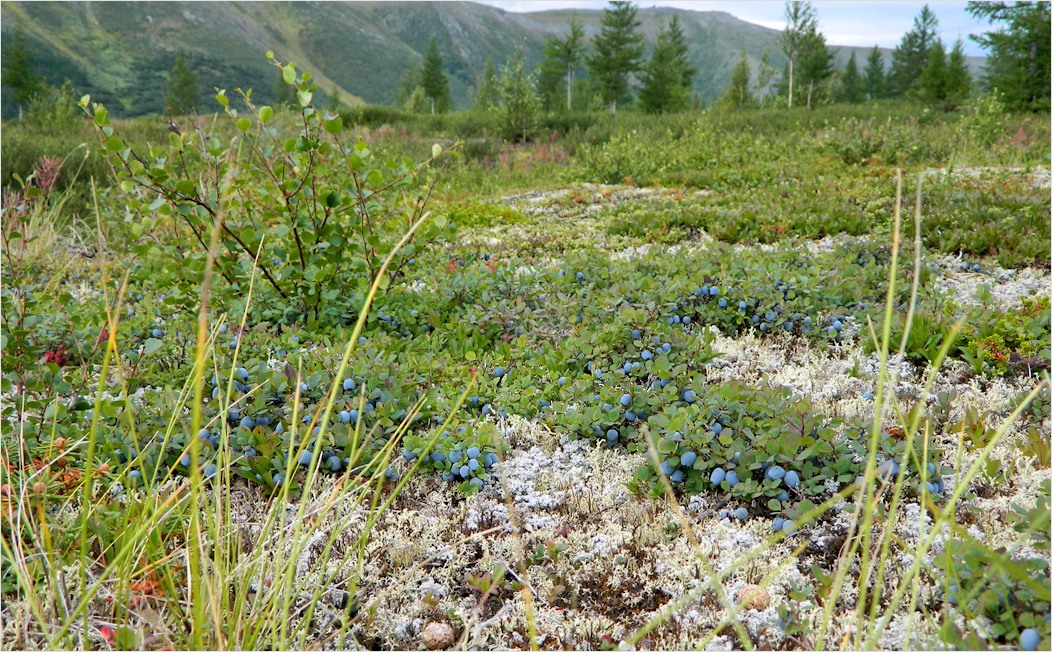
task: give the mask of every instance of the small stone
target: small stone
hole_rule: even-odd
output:
[[[767,591],[759,586],[754,584],[747,584],[740,589],[737,594],[737,599],[743,608],[754,609],[758,611],[765,611],[770,605],[770,597]]]
[[[446,649],[452,646],[454,642],[454,632],[452,627],[448,623],[440,622],[431,622],[426,625],[421,634],[421,642],[423,646],[431,650],[435,650]]]

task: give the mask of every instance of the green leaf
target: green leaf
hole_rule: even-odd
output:
[[[308,91],[302,90],[297,90],[297,96],[298,100],[301,107],[306,107],[311,104],[312,97],[312,93]]]
[[[273,116],[273,109],[269,106],[261,106],[258,111],[258,119],[262,124],[266,124]]]
[[[196,194],[197,188],[196,183],[187,179],[183,179],[176,183],[176,190],[181,194],[192,196]]]
[[[436,143],[435,143],[432,148],[432,155],[433,157],[437,157],[442,152],[442,148],[440,144]]]
[[[446,227],[448,223],[448,218],[444,215],[438,215],[433,219],[434,224],[437,228],[441,229]]]
[[[242,117],[237,120],[236,123],[237,128],[242,132],[247,132],[251,127],[251,121],[247,118]]]
[[[181,138],[177,134],[169,132],[169,138],[170,146],[176,151],[182,151],[183,147],[183,143]]]
[[[225,95],[225,89],[219,91],[216,96],[216,100],[220,105],[224,107],[228,107],[229,103],[228,99]]]
[[[143,355],[149,355],[161,349],[164,345],[162,341],[158,339],[154,338],[148,338],[145,343]]]
[[[149,210],[154,211],[158,210],[159,208],[165,204],[165,200],[163,197],[159,197],[153,201],[149,206]]]
[[[378,170],[374,169],[369,172],[366,178],[366,182],[371,185],[375,186],[379,186],[383,184],[384,179],[382,173]]]
[[[338,134],[342,129],[343,125],[341,117],[338,116],[331,120],[326,120],[323,124],[325,131],[333,135]]]
[[[478,358],[477,357],[475,352],[470,350],[465,353],[465,360],[468,361],[474,361]]]
[[[296,75],[294,67],[291,63],[283,67],[282,72],[283,81],[289,85],[294,85],[296,80]]]

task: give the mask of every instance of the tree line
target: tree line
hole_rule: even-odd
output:
[[[988,52],[983,78],[973,81],[966,59],[961,38],[948,47],[939,36],[937,16],[925,5],[888,60],[876,45],[861,65],[853,51],[841,67],[820,29],[817,13],[810,1],[788,1],[785,6],[785,25],[776,43],[786,62],[783,71],[775,70],[768,50],[756,62],[742,49],[733,68],[730,82],[716,102],[724,107],[781,106],[788,108],[834,102],[854,103],[892,98],[917,99],[936,109],[953,110],[979,89],[996,92],[1009,109],[1048,111],[1050,86],[1050,2],[968,2],[967,12],[991,23],[991,31],[969,37]],[[527,134],[538,113],[607,110],[615,116],[618,110],[630,106],[649,113],[682,111],[701,104],[692,87],[697,72],[690,59],[690,44],[676,15],[663,24],[648,54],[635,4],[626,0],[611,2],[602,14],[598,33],[588,40],[584,25],[574,16],[561,36],[547,36],[540,65],[531,71],[525,64],[521,50],[499,68],[488,59],[472,93],[472,110],[501,112],[506,136],[520,138]],[[402,81],[396,107],[411,113],[443,113],[455,108],[437,39],[433,37],[419,66],[411,69]],[[2,82],[22,113],[36,98],[49,97],[50,81],[42,78],[34,67],[33,53],[18,30],[4,46]],[[190,58],[178,53],[168,76],[165,101],[176,116],[195,110],[202,95]],[[274,104],[296,103],[281,83],[274,90]],[[341,101],[335,92],[327,108],[338,109]]]
[[[1047,110],[1050,96],[1049,2],[968,2],[967,12],[997,25],[995,30],[970,37],[988,51],[984,77],[973,80],[961,38],[948,46],[939,35],[937,15],[925,4],[888,59],[876,44],[861,64],[853,51],[839,67],[835,49],[828,46],[813,5],[805,1],[788,1],[785,6],[785,26],[776,43],[787,62],[780,74],[772,65],[767,51],[754,63],[743,49],[732,71],[731,82],[716,102],[730,108],[779,105],[788,108],[834,102],[853,103],[898,98],[920,101],[939,110],[954,110],[980,89],[997,92],[1010,109]],[[635,4],[616,0],[602,14],[599,33],[587,43],[583,24],[572,17],[563,36],[547,36],[541,65],[525,77],[542,111],[606,110],[615,115],[619,107],[632,106],[649,113],[679,111],[701,104],[693,90],[695,71],[689,56],[689,45],[676,15],[663,25],[647,59]],[[451,110],[452,104],[436,43],[433,38],[423,65],[408,74],[396,105],[411,112]],[[527,91],[502,81],[504,72],[488,60],[475,88],[472,109],[478,111],[499,110],[509,89],[521,94]],[[520,52],[509,66],[522,66]]]

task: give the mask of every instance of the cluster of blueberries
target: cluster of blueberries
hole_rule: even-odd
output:
[[[478,445],[467,445],[463,442],[452,442],[448,433],[444,432],[439,436],[434,449],[430,452],[425,461],[442,473],[443,480],[453,482],[466,480],[480,491],[484,488],[486,479],[485,472],[490,471],[499,460],[497,453],[485,452]],[[402,452],[403,458],[410,462],[416,461],[423,451],[404,448]],[[461,435],[467,431],[463,426],[456,430]]]

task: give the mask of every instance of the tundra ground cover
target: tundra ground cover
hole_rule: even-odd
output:
[[[177,226],[178,203],[127,195],[142,178],[188,196],[170,152],[159,145],[125,188],[98,193],[98,226],[24,256],[13,226],[4,240],[4,643],[11,647],[314,647],[419,648],[429,623],[449,623],[457,645],[475,648],[729,647],[1031,647],[1048,640],[1049,218],[1047,126],[1006,119],[996,147],[976,148],[966,117],[954,123],[923,116],[874,128],[874,119],[831,115],[832,124],[741,125],[715,113],[690,124],[622,132],[557,156],[554,143],[506,149],[503,162],[461,157],[436,178],[426,166],[405,196],[434,195],[427,208],[449,226],[400,261],[358,323],[376,268],[395,240],[348,260],[328,256],[332,233],[319,240],[320,263],[296,267],[291,228],[269,284],[248,256],[219,264],[212,286],[201,281],[213,258]],[[344,204],[330,187],[258,180],[297,225],[297,202],[316,202],[322,216]],[[433,148],[389,134],[353,151],[425,160]],[[278,292],[283,280],[338,296],[331,311]],[[310,135],[333,148],[334,117],[317,115]],[[277,140],[306,169],[318,144]],[[5,227],[49,205],[26,194],[23,212],[5,208]],[[896,166],[905,166],[901,233],[896,235]],[[260,109],[236,130],[262,134]],[[228,169],[212,173],[218,200]],[[210,288],[209,313],[201,313],[203,286]],[[920,238],[911,238],[919,195]]]

